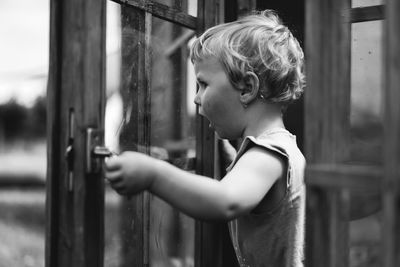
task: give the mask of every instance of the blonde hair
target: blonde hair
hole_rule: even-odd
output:
[[[303,72],[304,54],[297,40],[292,34],[287,27],[283,25],[281,21],[275,12],[271,10],[266,10],[241,18],[240,20],[215,26],[209,29],[195,40],[191,48],[190,58],[193,63],[208,57],[217,57],[224,67],[232,84],[239,89],[239,84],[244,78],[247,72],[252,72],[256,74],[260,82],[260,86],[259,91],[260,97],[270,102],[277,103],[286,106],[301,96],[305,82],[305,77]]]

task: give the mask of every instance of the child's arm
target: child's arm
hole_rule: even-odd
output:
[[[220,181],[210,179],[181,170],[163,161],[157,160],[142,154],[133,152],[127,152],[118,157],[109,159],[106,163],[106,177],[117,192],[128,195],[147,190],[168,202],[183,212],[195,218],[209,220],[230,220],[255,208],[276,181],[282,176],[285,164],[280,158],[265,149],[254,147],[245,153],[238,161],[232,170]]]

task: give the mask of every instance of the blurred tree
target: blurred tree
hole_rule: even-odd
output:
[[[42,96],[38,97],[34,105],[31,109],[29,113],[29,114],[32,118],[29,120],[30,124],[30,128],[32,129],[32,135],[30,135],[34,138],[45,138],[46,134],[46,98],[45,96]]]
[[[13,141],[18,141],[18,139],[31,140],[45,138],[46,134],[46,97],[38,97],[34,105],[30,108],[19,104],[15,99],[12,99],[7,103],[0,105],[0,124],[2,137],[1,138],[4,142]]]

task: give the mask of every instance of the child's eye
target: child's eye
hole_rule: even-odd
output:
[[[207,87],[207,83],[206,83],[202,81],[198,81],[198,85],[202,88],[203,88]]]

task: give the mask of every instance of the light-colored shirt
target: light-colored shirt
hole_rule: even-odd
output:
[[[298,147],[296,141],[296,137],[283,128],[276,128],[268,131],[257,137],[248,136],[244,139],[236,157],[227,170],[230,171],[240,157],[250,148],[254,146],[262,147],[280,156],[285,160],[287,168],[283,179],[286,179],[286,190],[283,199],[279,201],[276,205],[268,210],[256,213],[252,212],[229,222],[228,225],[234,249],[240,266],[243,267],[303,267],[305,203],[305,190],[304,179],[305,159]]]

